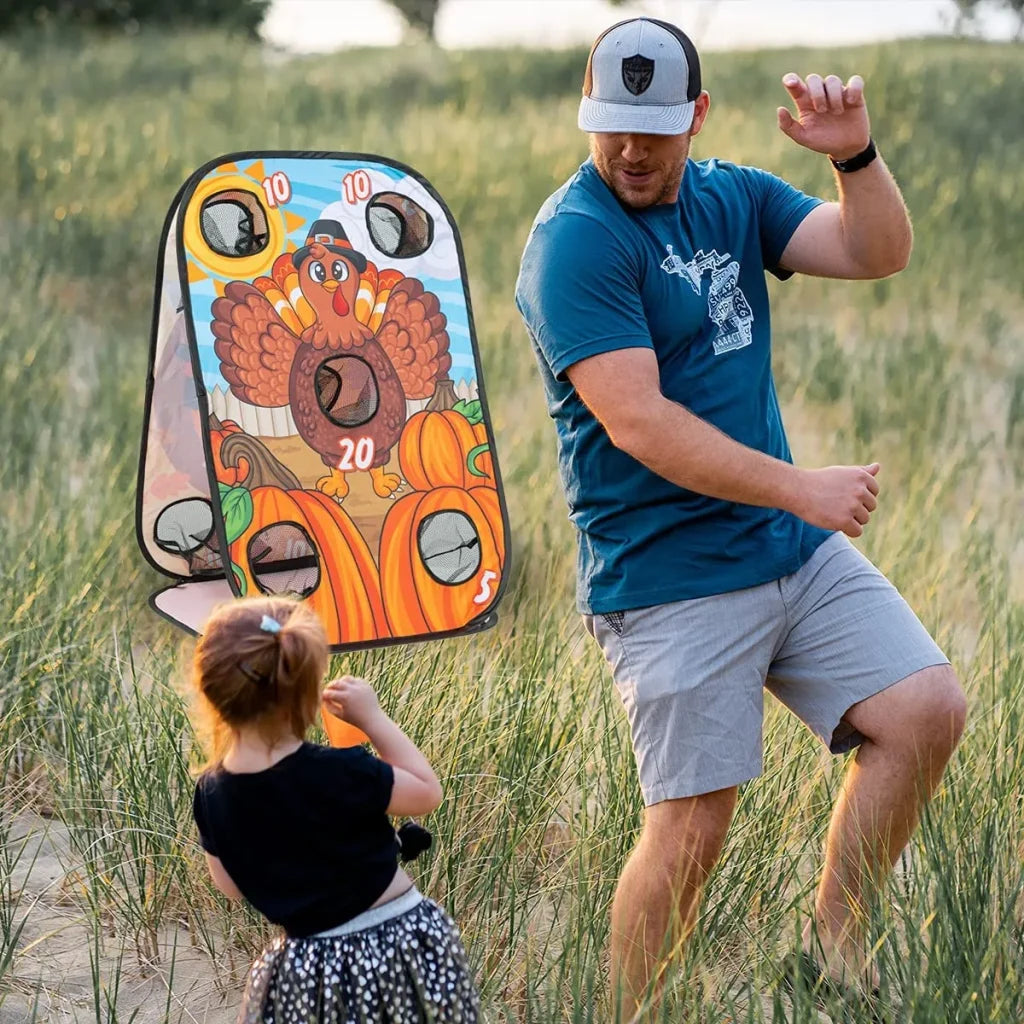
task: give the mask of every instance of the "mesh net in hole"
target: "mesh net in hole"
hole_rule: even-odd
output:
[[[429,214],[417,203],[410,198],[397,193],[378,193],[368,202],[366,214],[368,230],[375,247],[386,255],[399,258],[408,258],[422,254],[430,246],[433,236],[433,221]]]
[[[424,565],[432,578],[443,584],[456,585],[469,580],[479,569],[481,562],[480,538],[470,518],[458,510],[442,510],[427,516],[420,524],[417,535],[417,547]]]
[[[359,426],[369,421],[378,410],[379,394],[376,379],[370,367],[363,359],[353,356],[341,356],[325,360],[317,369],[315,375],[315,385],[318,402],[323,412],[333,423],[347,427]]]
[[[154,524],[154,536],[157,546],[162,550],[186,559],[190,573],[203,573],[220,571],[223,565],[214,532],[214,519],[211,504],[204,498],[190,498],[180,500],[167,506],[159,513]]]
[[[320,581],[320,561],[316,548],[305,530],[296,523],[278,523],[267,527],[255,534],[249,541],[247,552],[251,574],[259,590],[270,595],[292,594],[305,598],[315,591]]]
[[[213,251],[223,256],[242,257],[256,254],[266,248],[268,237],[266,217],[256,197],[243,191],[220,192],[204,202],[201,212],[201,228],[204,239]]]

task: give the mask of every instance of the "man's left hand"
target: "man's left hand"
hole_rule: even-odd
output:
[[[863,94],[864,82],[859,75],[852,76],[845,87],[838,76],[830,75],[824,79],[818,74],[807,75],[806,82],[793,72],[783,76],[783,84],[796,106],[796,118],[784,107],[778,107],[778,123],[781,130],[798,144],[813,151],[828,155],[837,160],[847,159],[860,153],[867,147],[870,139],[870,126]]]

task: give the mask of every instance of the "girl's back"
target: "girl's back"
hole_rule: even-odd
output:
[[[254,907],[293,936],[307,936],[346,921],[368,909],[387,888],[398,866],[399,843],[386,812],[393,786],[393,769],[361,748],[336,749],[305,743],[264,771],[238,773],[219,768],[206,771],[198,782],[193,808],[204,850],[218,857],[229,875]]]

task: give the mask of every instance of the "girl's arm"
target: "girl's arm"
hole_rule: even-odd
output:
[[[206,852],[205,854],[211,877],[217,889],[230,899],[242,899],[243,895],[226,871],[219,857]]]
[[[430,764],[416,746],[383,711],[371,686],[364,680],[348,676],[329,682],[323,693],[324,705],[329,712],[363,730],[372,742],[380,758],[392,766],[394,773],[394,783],[387,813],[393,815],[421,816],[437,808],[443,797],[441,785]]]

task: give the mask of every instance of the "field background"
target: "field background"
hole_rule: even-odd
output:
[[[145,607],[159,581],[135,546],[133,512],[157,237],[178,185],[209,157],[238,149],[350,149],[385,154],[417,167],[443,194],[460,226],[514,540],[514,573],[496,630],[479,637],[337,660],[333,669],[368,673],[387,708],[419,741],[445,781],[446,801],[430,819],[436,848],[415,864],[418,883],[460,921],[492,1022],[606,1022],[604,945],[614,883],[642,816],[625,723],[600,656],[573,610],[574,544],[555,470],[553,430],[512,293],[520,252],[536,208],[586,156],[574,119],[584,53],[366,51],[285,61],[226,34],[143,34],[112,39],[17,36],[0,44],[0,801],[0,1021],[232,1021],[247,962],[270,934],[255,917],[221,899],[207,880],[189,814],[197,751],[182,699],[190,644]],[[887,986],[901,995],[915,1024],[1024,1021],[1024,544],[1020,527],[1024,442],[1024,226],[1021,47],[931,41],[846,50],[708,55],[704,67],[714,106],[694,153],[761,165],[818,194],[833,194],[828,162],[794,146],[774,126],[786,70],[864,74],[875,138],[903,188],[917,231],[912,266],[892,281],[859,284],[797,279],[774,287],[775,370],[796,459],[804,465],[881,461],[882,502],[860,546],[893,579],[952,658],[970,695],[970,722],[947,778],[870,926]],[[747,785],[688,960],[674,980],[666,1021],[813,1021],[818,1018],[771,995],[773,973],[810,904],[828,811],[842,768],[773,705],[768,708],[765,776]]]

